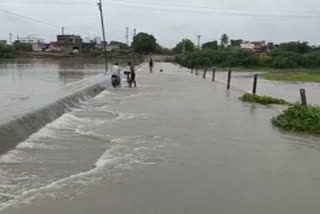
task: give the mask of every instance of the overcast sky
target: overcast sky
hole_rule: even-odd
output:
[[[264,40],[277,42],[292,41],[306,41],[316,45],[320,45],[320,8],[320,0],[193,0],[103,0],[108,40],[114,40],[125,41],[125,30],[126,26],[130,27],[130,38],[134,27],[139,32],[143,31],[153,34],[161,45],[168,47],[172,47],[183,38],[189,38],[196,41],[196,35],[202,35],[201,41],[218,40],[223,33],[229,34],[233,39],[258,40]],[[39,23],[3,12],[3,10],[15,13],[58,26],[64,26],[66,34],[79,34],[85,37],[94,37],[101,34],[97,4],[97,0],[0,0],[0,39],[7,39],[10,31],[16,39],[16,35],[25,36],[31,34],[35,34],[49,41],[55,39],[55,35],[60,32],[59,28]]]

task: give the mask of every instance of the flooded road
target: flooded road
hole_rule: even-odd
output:
[[[279,112],[268,107],[243,103],[237,99],[243,93],[235,89],[227,92],[223,84],[213,84],[208,80],[204,80],[187,74],[171,64],[157,64],[155,70],[164,69],[164,73],[155,72],[150,74],[146,65],[137,71],[138,89],[108,89],[93,99],[82,102],[80,106],[45,127],[7,154],[0,157],[0,197],[2,213],[18,214],[19,213],[47,214],[59,213],[78,214],[82,213],[143,214],[158,213],[191,214],[197,213],[202,214],[212,213],[227,214],[266,214],[275,213],[306,214],[317,213],[320,194],[320,137],[299,134],[285,133],[273,127],[269,120]]]
[[[301,83],[293,82],[270,81],[265,79],[264,80],[261,76],[258,80],[257,93],[258,95],[269,96],[284,99],[290,102],[300,102],[300,94],[299,90],[304,88],[307,92],[308,103],[315,105],[320,105],[320,83],[307,83],[299,82]],[[238,89],[247,92],[251,93],[253,86],[253,78],[254,74],[259,74],[259,72],[232,72],[232,79],[231,84],[234,89]],[[227,72],[216,72],[216,80],[223,83],[227,83]],[[211,73],[207,75],[211,76]]]

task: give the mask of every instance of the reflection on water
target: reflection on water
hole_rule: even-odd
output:
[[[84,72],[80,72],[64,71],[63,72],[59,72],[59,79],[63,85],[65,85],[69,83],[71,83],[75,81],[80,81],[78,80],[84,79],[85,75],[86,76]]]

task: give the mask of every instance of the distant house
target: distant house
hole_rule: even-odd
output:
[[[107,52],[110,52],[114,50],[119,50],[120,48],[120,44],[113,44],[109,43],[109,45],[107,42],[106,48]],[[96,44],[96,48],[99,49],[103,49],[103,42],[99,44]]]
[[[57,38],[57,42],[51,42],[46,50],[46,51],[51,52],[55,52],[74,53],[78,53],[82,51],[82,46],[83,42],[81,36],[75,35],[58,35]]]
[[[266,50],[266,41],[257,41],[249,42],[251,41],[246,41],[244,42],[239,46],[243,49],[247,49],[251,50],[255,52],[265,52]]]
[[[43,50],[45,46],[45,40],[42,38],[37,37],[34,35],[28,35],[30,36],[22,37],[17,39],[16,42],[24,44],[30,44],[32,47],[33,51],[43,51]]]
[[[120,44],[108,44],[106,47],[107,51],[108,51],[111,52],[109,51],[119,50],[120,48]]]
[[[270,52],[275,49],[276,46],[275,45],[273,42],[268,42],[266,46],[267,51]]]
[[[7,45],[7,40],[0,40],[0,45]]]
[[[82,43],[82,48],[81,49],[83,53],[87,53],[93,51],[95,48],[96,50],[96,44],[94,43]]]

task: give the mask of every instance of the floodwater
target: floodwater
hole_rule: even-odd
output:
[[[307,99],[309,104],[320,105],[320,84],[318,83],[291,82],[287,82],[271,81],[264,79],[261,76],[258,80],[257,93],[259,95],[270,96],[278,98],[284,99],[290,102],[300,102],[300,89],[305,89],[307,93]],[[235,89],[239,89],[248,92],[252,93],[253,83],[253,78],[254,74],[259,74],[259,72],[233,72],[232,75],[231,86]],[[216,80],[220,82],[227,83],[227,72],[216,72]],[[207,75],[211,76],[211,72]]]
[[[90,62],[83,62],[80,60],[75,60],[71,59],[67,60],[58,60],[28,59],[24,60],[17,60],[1,61],[0,66],[0,112],[6,112],[6,114],[0,114],[0,125],[18,114],[31,110],[37,106],[39,108],[46,104],[55,100],[67,93],[65,89],[72,88],[72,84],[80,81],[99,73],[103,70],[103,65]]]
[[[80,107],[65,114],[36,133],[9,153],[0,157],[0,197],[2,213],[30,213],[34,214],[53,213],[83,214],[87,213],[138,214],[164,213],[185,214],[205,214],[209,213],[230,214],[268,214],[272,213],[309,214],[317,213],[319,209],[320,187],[320,137],[283,132],[272,126],[270,120],[279,113],[272,108],[244,103],[237,99],[243,93],[237,90],[226,91],[223,84],[215,83],[187,74],[174,65],[157,63],[154,73],[150,74],[146,65],[137,71],[138,88],[109,89],[92,99],[81,103]],[[164,69],[164,73],[159,73],[159,69]]]

